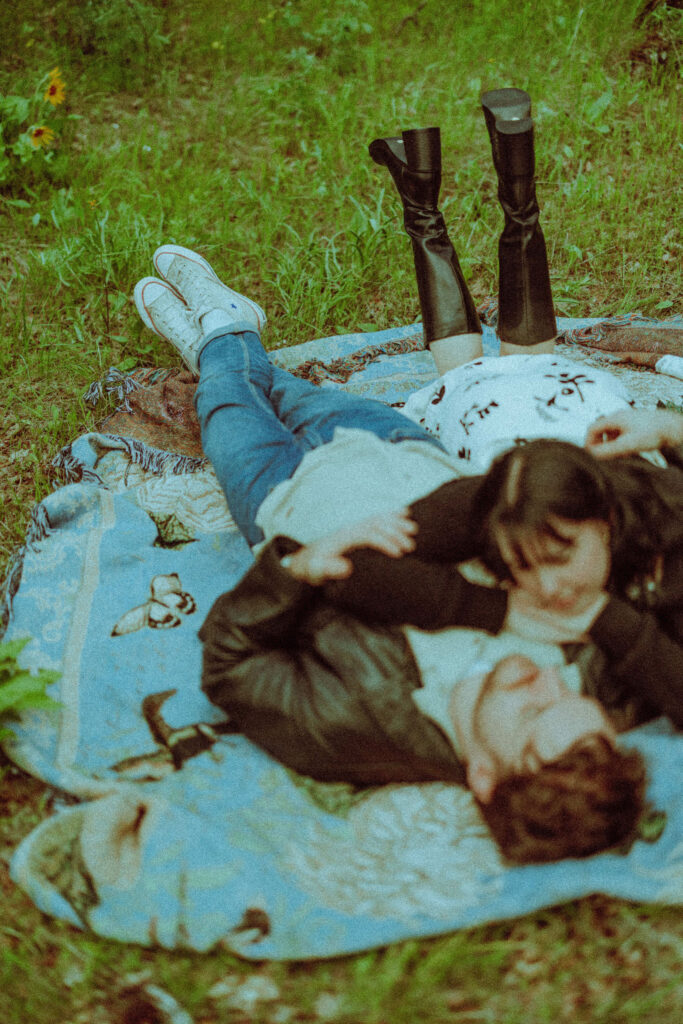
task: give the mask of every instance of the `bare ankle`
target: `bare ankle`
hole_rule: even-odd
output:
[[[429,346],[432,355],[434,359],[439,376],[456,367],[482,356],[483,352],[481,333],[476,332],[452,336],[432,341]]]
[[[551,354],[555,351],[556,337],[546,341],[526,346],[512,344],[501,340],[500,345],[500,356],[517,355]]]

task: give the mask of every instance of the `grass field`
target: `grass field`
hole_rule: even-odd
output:
[[[95,423],[81,396],[110,366],[177,365],[176,355],[141,326],[130,298],[135,281],[151,271],[150,256],[159,243],[171,240],[200,250],[226,279],[269,311],[269,348],[349,330],[392,327],[419,316],[411,257],[388,175],[369,161],[367,143],[407,127],[440,124],[444,151],[442,206],[476,300],[496,293],[496,247],[501,218],[479,95],[488,88],[514,84],[532,93],[536,126],[538,184],[558,315],[598,315],[634,311],[664,317],[683,310],[682,171],[683,165],[683,12],[679,5],[628,0],[538,0],[534,3],[350,0],[219,3],[215,0],[61,0],[48,4],[25,0],[0,7],[0,94],[22,99],[0,105],[0,229],[1,488],[0,575],[25,531],[30,506],[52,488],[50,459],[61,446]],[[571,1021],[575,1024],[677,1023],[683,1016],[679,976],[683,944],[680,912],[594,897],[517,921],[329,963],[249,966],[222,952],[204,956],[146,951],[99,941],[42,917],[11,883],[1,865],[0,1018],[4,1024],[155,1024],[154,1013],[120,992],[140,975],[177,997],[196,1022],[335,1020],[348,1024],[452,1021],[461,1024]],[[49,797],[43,786],[6,767],[0,790],[3,855],[45,814]],[[44,127],[56,132],[46,149]]]

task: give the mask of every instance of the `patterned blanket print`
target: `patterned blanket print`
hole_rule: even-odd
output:
[[[5,638],[32,637],[21,656],[26,667],[56,669],[62,676],[51,688],[60,708],[26,714],[5,750],[18,764],[68,796],[20,845],[12,861],[11,875],[43,911],[87,930],[125,942],[207,950],[219,943],[247,958],[293,960],[328,957],[511,917],[597,891],[630,900],[675,903],[683,901],[683,799],[680,788],[682,739],[660,721],[626,735],[623,741],[641,749],[649,761],[651,814],[630,850],[540,867],[511,868],[502,862],[467,790],[447,784],[397,785],[356,792],[351,786],[314,783],[282,767],[235,732],[199,690],[201,651],[196,631],[215,598],[239,580],[253,557],[230,517],[213,473],[201,454],[171,445],[154,447],[134,435],[82,435],[56,459],[68,480],[41,503],[8,580]],[[323,374],[323,386],[344,387],[398,404],[436,377],[430,355],[409,344],[419,327],[340,337],[272,353],[283,366],[324,366],[351,358],[356,372],[339,381]],[[661,397],[661,378],[650,371],[632,371],[647,378],[651,404]],[[395,354],[365,360],[362,351],[379,347]],[[568,322],[567,329],[584,330],[591,322]],[[487,352],[493,352],[493,333],[487,329]]]

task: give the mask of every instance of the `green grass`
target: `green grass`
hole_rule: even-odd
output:
[[[51,458],[59,447],[96,423],[80,396],[111,365],[176,365],[176,355],[142,328],[130,299],[135,280],[151,272],[150,256],[166,240],[198,248],[234,286],[268,309],[270,348],[373,324],[379,329],[414,321],[419,314],[411,257],[389,175],[370,161],[366,145],[375,137],[426,124],[441,125],[444,157],[442,206],[473,293],[478,300],[496,293],[496,247],[501,218],[479,95],[484,89],[513,84],[531,91],[536,121],[538,187],[559,315],[603,315],[635,310],[654,316],[683,311],[680,169],[683,158],[682,12],[660,3],[642,26],[634,25],[642,0],[540,0],[530,3],[351,0],[269,2],[61,0],[48,5],[26,0],[0,7],[0,93],[30,95],[47,71],[59,64],[68,89],[59,174],[54,179],[20,178],[0,189],[0,371],[2,375],[0,573],[25,532],[29,506],[52,488]],[[116,996],[125,976],[142,971],[177,997],[199,1022],[273,1021],[331,1019],[346,1022],[588,1022],[673,1024],[681,1019],[679,913],[594,898],[513,922],[319,965],[246,965],[222,951],[206,956],[140,950],[93,939],[40,915],[3,872],[4,911],[0,928],[0,1018],[4,1024],[133,1020]],[[13,773],[2,779],[2,844],[8,852],[45,812],[43,787]],[[207,995],[220,979],[255,975],[271,978],[280,996],[247,1014]]]

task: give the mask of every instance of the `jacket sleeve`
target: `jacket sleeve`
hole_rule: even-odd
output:
[[[472,507],[481,479],[474,477],[450,481],[410,507],[410,513],[418,528],[415,551],[400,558],[392,558],[372,548],[359,548],[347,553],[354,569],[348,578],[325,584],[325,598],[334,604],[367,619],[385,623],[408,624],[427,630],[434,630],[454,626],[482,629],[495,634],[502,628],[507,608],[506,591],[472,584],[463,577],[456,565],[478,555],[472,523]]]
[[[667,446],[663,449],[663,453],[670,467],[674,467],[680,470],[683,470],[683,445],[679,445],[677,446]]]
[[[322,664],[313,666],[314,654],[304,652],[296,641],[302,621],[315,598],[315,588],[294,578],[280,565],[280,557],[299,546],[276,537],[261,553],[257,561],[233,590],[220,596],[214,604],[199,632],[203,647],[202,689],[211,701],[223,708],[244,734],[278,758],[296,767],[307,766],[307,758],[298,756],[302,748],[325,747],[325,726],[321,723],[320,710],[330,718],[333,713],[330,703],[320,705],[311,685],[311,669],[319,690],[334,696],[340,689],[333,672]]]
[[[445,736],[418,712],[409,696],[421,681],[405,640],[397,630],[373,629],[320,601],[320,589],[297,580],[281,567],[280,558],[300,546],[285,538],[274,538],[234,590],[222,595],[214,604],[199,634],[203,644],[202,688],[211,701],[220,706],[244,735],[282,762],[300,772],[322,780],[343,780],[363,784],[448,778],[461,782],[462,768]]]
[[[455,564],[426,561],[411,554],[398,558],[392,558],[370,548],[361,548],[350,553],[353,569],[352,575],[343,580],[331,581],[324,585],[325,598],[331,603],[367,620],[389,624],[409,624],[425,630],[436,630],[452,626],[480,629],[495,634],[502,628],[507,608],[507,595],[504,590],[475,584],[465,579]]]
[[[677,728],[683,728],[683,622],[678,621],[669,632],[653,612],[639,610],[621,598],[613,597],[591,627],[590,636],[606,657],[609,675],[620,683],[626,692],[645,701],[660,713],[669,717]]]
[[[482,477],[468,477],[451,480],[410,506],[410,514],[418,526],[416,554],[425,560],[459,562],[475,557],[479,553],[476,540],[477,532],[474,514],[475,499],[482,481]]]
[[[661,525],[669,549],[663,554],[664,576],[660,591],[655,591],[650,607],[641,609],[618,595],[612,597],[589,631],[591,638],[606,656],[609,676],[617,680],[624,692],[644,701],[656,712],[668,716],[677,728],[683,728],[683,525],[676,508],[680,509],[683,498],[683,459],[678,464],[678,457],[683,455],[683,449],[666,449],[669,468],[657,471],[658,486],[672,504],[672,512]]]

